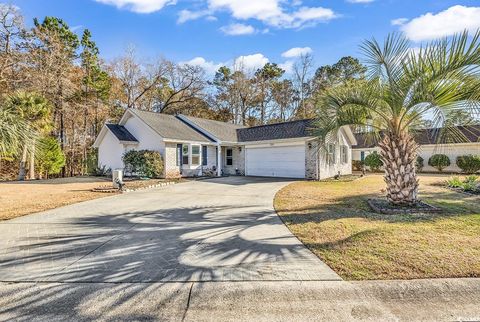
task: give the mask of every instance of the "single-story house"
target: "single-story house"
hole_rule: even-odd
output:
[[[133,149],[140,150],[144,149],[160,151],[165,163],[165,176],[236,175],[320,179],[331,177],[339,173],[343,175],[351,173],[351,146],[357,142],[349,127],[342,128],[328,139],[325,146],[321,146],[316,138],[309,133],[313,125],[313,120],[301,120],[258,126],[246,127],[229,123],[181,115],[169,115],[128,108],[118,124],[104,124],[94,144],[98,151],[98,166],[113,169],[124,169],[122,157],[125,152]]]
[[[442,133],[441,128],[422,129],[415,132],[415,139],[419,146],[418,155],[423,158],[424,162],[423,171],[429,172],[438,170],[428,165],[428,161],[431,156],[435,154],[445,154],[450,158],[451,165],[443,170],[445,172],[459,172],[461,171],[456,164],[456,160],[458,156],[467,155],[480,155],[480,125],[473,125],[469,126],[458,126],[456,131],[458,137],[454,140],[450,137]],[[356,133],[355,136],[358,144],[352,147],[352,160],[363,161],[367,155],[375,151],[379,151],[377,143],[368,136],[362,133]],[[460,137],[458,133],[462,134]],[[460,141],[463,143],[458,143]]]

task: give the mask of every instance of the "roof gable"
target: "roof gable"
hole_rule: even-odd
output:
[[[245,128],[245,126],[224,122],[187,116],[183,115],[178,115],[179,118],[188,122],[204,131],[211,136],[216,138],[221,141],[228,142],[238,142],[237,130],[240,129]]]
[[[164,139],[184,141],[204,142],[207,143],[212,141],[207,137],[183,122],[174,116],[161,113],[151,112],[134,109],[127,110],[140,119]]]

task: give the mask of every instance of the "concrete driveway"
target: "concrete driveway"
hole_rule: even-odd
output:
[[[289,181],[258,178],[229,177],[189,182],[162,188],[134,192],[108,198],[94,200],[73,205],[0,223],[0,275],[2,281],[71,282],[134,282],[288,280],[340,280],[339,276],[303,246],[286,228],[276,214],[272,206],[274,194]]]
[[[121,320],[136,321],[150,320],[173,321],[338,321],[421,320],[428,321],[479,320],[480,279],[468,279],[368,282],[345,282],[298,241],[281,222],[272,208],[273,195],[289,181],[237,177],[191,182],[85,202],[0,223],[0,320],[33,321],[117,321]]]

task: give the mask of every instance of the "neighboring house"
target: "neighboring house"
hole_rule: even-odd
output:
[[[338,174],[351,174],[351,146],[357,142],[349,127],[342,128],[337,134],[330,137],[326,146],[320,146],[317,139],[309,134],[313,124],[312,120],[301,120],[260,126],[246,127],[228,123],[180,115],[175,116],[132,109],[128,109],[117,124],[104,124],[93,146],[98,148],[98,165],[113,169],[123,168],[122,155],[131,149],[140,150],[145,149],[159,151],[164,159],[165,165],[165,176],[237,175],[321,179],[331,177]]]
[[[456,160],[458,156],[467,155],[480,155],[480,125],[474,125],[470,126],[457,126],[456,139],[454,140],[448,136],[443,134],[440,128],[427,129],[415,131],[415,139],[419,146],[418,155],[424,159],[424,166],[422,171],[437,171],[435,168],[428,166],[428,161],[431,156],[435,154],[445,154],[450,158],[451,165],[443,170],[446,172],[457,172],[461,171],[456,165]],[[352,159],[355,160],[363,161],[367,155],[375,151],[379,151],[376,142],[364,134],[354,134],[358,143],[352,147]],[[464,143],[451,143],[461,141]]]

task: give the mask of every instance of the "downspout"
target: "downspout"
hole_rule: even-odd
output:
[[[217,150],[217,176],[220,177],[221,177],[222,173],[221,168],[222,168],[221,161],[221,147],[220,143],[218,143],[216,144]]]
[[[320,179],[320,147],[317,140],[317,148],[316,155],[317,153],[316,160],[316,180],[319,181]]]

